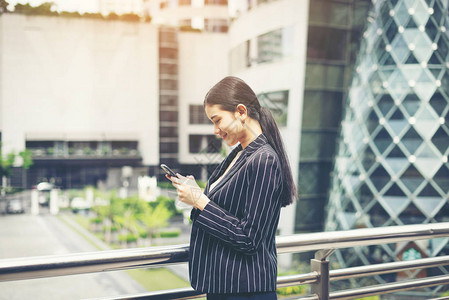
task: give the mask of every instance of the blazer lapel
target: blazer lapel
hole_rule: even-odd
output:
[[[248,157],[252,154],[264,144],[268,143],[268,141],[264,134],[262,133],[244,149],[239,145],[231,152],[222,164],[218,166],[212,174],[206,186],[205,193],[208,197],[213,195],[217,191],[236,173],[246,161],[246,157]],[[236,162],[226,174],[222,179],[214,188],[211,192],[210,189],[210,184],[216,181],[225,171],[235,157],[239,151],[243,151],[241,155]]]
[[[236,172],[239,170],[246,160],[247,159],[242,159],[242,156],[245,154],[241,153],[243,154],[238,158],[236,162],[231,168],[225,175],[221,180],[214,188],[210,193],[209,192],[209,190],[207,190],[208,194],[208,196],[211,196],[223,186],[234,174]],[[209,182],[213,182],[215,181],[211,181]],[[209,189],[210,187],[208,183]],[[224,168],[225,170],[227,169],[225,168]]]

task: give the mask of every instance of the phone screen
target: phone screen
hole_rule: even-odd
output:
[[[165,164],[161,164],[160,167],[170,176],[176,177],[176,173],[166,165]]]

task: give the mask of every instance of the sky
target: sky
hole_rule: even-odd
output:
[[[33,6],[37,6],[45,2],[53,2],[57,5],[56,11],[79,11],[80,13],[89,12],[98,12],[98,1],[92,0],[5,0],[11,5],[8,8],[12,9],[15,4],[19,3],[24,4],[28,3]]]

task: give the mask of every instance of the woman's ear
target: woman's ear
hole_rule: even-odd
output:
[[[244,120],[246,118],[247,114],[247,110],[246,106],[242,104],[238,104],[236,110],[236,115],[242,119]]]

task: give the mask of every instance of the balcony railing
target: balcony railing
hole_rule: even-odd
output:
[[[375,245],[445,237],[449,237],[449,223],[435,223],[435,224],[399,226],[332,232],[311,233],[277,237],[277,249],[279,254],[315,251],[315,258],[311,260],[311,272],[306,274],[300,274],[278,277],[278,287],[284,287],[310,283],[312,294],[298,299],[308,300],[337,299],[349,299],[449,284],[449,274],[376,285],[353,289],[343,290],[329,293],[330,281],[389,273],[395,273],[415,269],[419,269],[449,265],[449,256],[444,256],[355,267],[334,270],[330,271],[328,258],[337,248],[349,248],[359,246]],[[170,246],[142,248],[62,255],[9,259],[0,260],[0,281],[10,281],[67,275],[141,268],[157,267],[186,262],[188,258],[188,244]],[[182,288],[113,298],[103,299],[191,299],[205,296],[189,288]],[[434,299],[449,299],[448,297]]]

